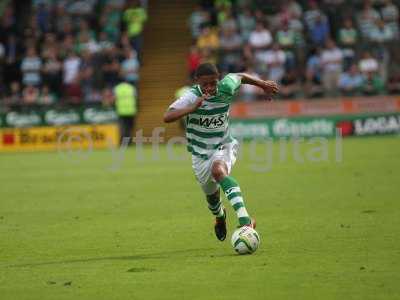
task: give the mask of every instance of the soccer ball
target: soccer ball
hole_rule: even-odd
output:
[[[260,238],[258,233],[252,228],[248,226],[244,226],[239,228],[233,233],[231,240],[231,243],[235,251],[239,254],[251,254],[255,252],[258,248],[260,243]]]

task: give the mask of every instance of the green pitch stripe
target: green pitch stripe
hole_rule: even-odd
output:
[[[216,149],[220,146],[222,145],[222,143],[216,144],[208,144],[198,141],[194,139],[187,138],[188,143],[189,143],[203,149],[211,150]]]
[[[239,208],[244,207],[244,203],[243,202],[240,202],[236,203],[234,206],[233,204],[233,208],[236,212]]]
[[[194,114],[203,115],[212,115],[224,113],[228,111],[229,109],[229,105],[227,105],[222,107],[210,109],[209,110],[203,109],[197,109],[194,113]]]
[[[211,132],[203,132],[196,130],[192,128],[187,128],[186,130],[187,132],[203,138],[218,137],[223,137],[225,135],[225,131]]]
[[[187,147],[187,150],[193,154],[194,155],[200,157],[205,160],[209,159],[208,158],[208,155],[199,153],[194,150],[193,147],[192,148],[189,144]]]
[[[239,192],[234,192],[236,193],[232,193],[227,196],[228,200],[231,200],[235,197],[240,196],[241,198],[242,194]]]

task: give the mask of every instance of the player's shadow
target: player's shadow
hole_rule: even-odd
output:
[[[38,262],[19,264],[15,264],[0,266],[0,268],[15,268],[32,267],[63,264],[85,263],[105,261],[122,260],[139,260],[137,261],[146,260],[157,260],[170,259],[173,257],[178,257],[187,258],[191,256],[202,257],[200,256],[210,257],[210,250],[216,251],[214,248],[204,248],[202,249],[187,249],[175,251],[170,251],[166,252],[143,254],[139,255],[119,256],[98,257],[94,258],[70,259],[63,260],[42,262]]]

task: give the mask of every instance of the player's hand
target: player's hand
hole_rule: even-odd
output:
[[[276,82],[272,81],[264,81],[262,87],[264,91],[267,96],[267,100],[271,101],[272,100],[272,96],[276,94],[279,90],[279,88]]]

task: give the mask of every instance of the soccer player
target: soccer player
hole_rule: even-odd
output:
[[[192,155],[192,165],[196,178],[205,194],[209,209],[216,218],[214,227],[216,236],[220,241],[225,240],[227,232],[226,225],[226,211],[220,199],[220,188],[222,189],[237,215],[240,226],[249,226],[255,228],[255,221],[249,215],[245,207],[240,187],[237,181],[229,175],[236,160],[238,148],[238,142],[229,133],[229,108],[241,84],[250,84],[263,89],[269,99],[279,90],[276,83],[272,81],[265,81],[243,73],[229,74],[219,81],[219,73],[215,65],[208,63],[199,65],[195,73],[195,78],[198,84],[193,87],[170,105],[164,116],[165,123],[172,122],[184,117],[186,122],[186,136],[188,144],[187,149]]]

